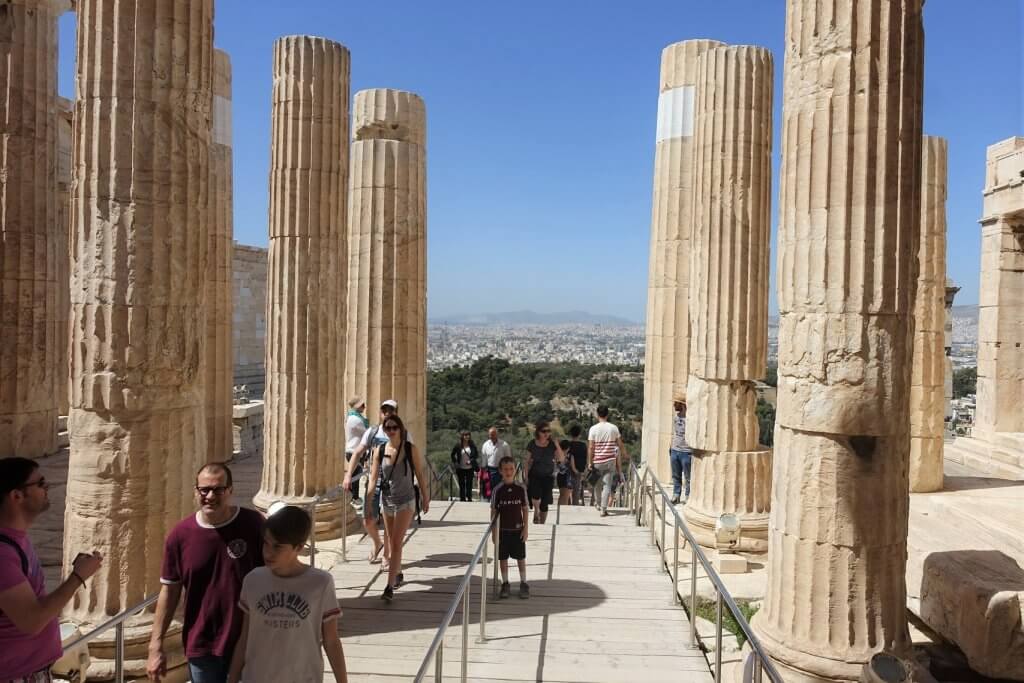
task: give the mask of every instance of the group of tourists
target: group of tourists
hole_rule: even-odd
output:
[[[338,631],[340,613],[332,575],[302,563],[298,558],[312,531],[311,516],[301,507],[284,506],[267,517],[234,504],[231,469],[223,463],[207,463],[197,473],[195,483],[196,512],[175,525],[166,538],[161,565],[160,588],[148,650],[147,673],[150,680],[159,681],[167,677],[168,661],[165,643],[173,617],[183,601],[182,644],[193,683],[323,681],[323,651],[337,681],[347,681],[346,663]],[[46,593],[42,565],[27,535],[32,523],[49,507],[48,484],[35,461],[16,457],[0,459],[0,682],[47,683],[52,680],[51,666],[63,655],[58,616],[75,595],[104,565],[99,552],[80,553],[73,562],[68,576],[55,591]]]

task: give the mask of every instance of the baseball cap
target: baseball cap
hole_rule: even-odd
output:
[[[380,408],[389,407],[397,411],[398,409],[398,403],[393,399],[389,399],[382,401]]]

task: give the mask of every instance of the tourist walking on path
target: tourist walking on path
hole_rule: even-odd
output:
[[[237,683],[244,677],[245,683],[278,683],[284,681],[322,682],[324,678],[322,650],[326,652],[336,681],[344,683],[348,680],[343,649],[338,633],[338,621],[341,615],[336,596],[334,580],[329,572],[303,564],[298,555],[309,539],[312,527],[310,515],[297,506],[286,506],[268,516],[265,525],[262,555],[266,566],[255,569],[244,578],[239,603],[243,616],[241,636],[231,662],[229,683]]]
[[[465,431],[461,433],[459,443],[454,446],[451,452],[452,465],[458,481],[460,501],[472,501],[473,478],[480,468],[479,461],[479,453],[470,432]]]
[[[670,459],[673,487],[673,504],[679,504],[681,500],[680,496],[683,491],[683,479],[685,479],[685,493],[681,502],[688,500],[690,493],[692,453],[686,439],[686,401],[684,395],[676,395],[673,404],[675,414],[673,432],[670,448]]]
[[[488,432],[488,440],[482,445],[481,450],[484,461],[490,480],[490,488],[492,493],[502,479],[499,469],[499,464],[502,458],[508,457],[512,457],[512,452],[508,443],[498,438],[498,429],[492,426]]]
[[[401,569],[402,553],[405,536],[416,510],[416,492],[414,486],[414,479],[419,482],[422,513],[429,512],[430,494],[429,480],[425,477],[426,467],[422,454],[408,439],[404,425],[398,415],[391,415],[384,420],[382,427],[388,438],[387,442],[375,448],[371,456],[371,475],[367,498],[371,499],[379,486],[381,504],[386,532],[386,541],[390,547],[390,561],[388,567],[388,581],[381,598],[391,602],[395,590],[405,581]]]
[[[572,479],[572,505],[583,505],[584,475],[587,468],[588,454],[587,444],[580,439],[582,428],[577,424],[572,424],[569,430],[569,444],[566,450],[566,454]]]
[[[354,453],[360,444],[363,435],[369,427],[369,422],[365,415],[366,407],[365,401],[360,397],[353,397],[348,401],[349,410],[346,417],[345,426],[345,453],[346,463],[350,462]],[[360,501],[360,481],[358,477],[363,468],[357,463],[351,475],[355,480],[349,487],[352,501]]]
[[[63,655],[58,617],[77,591],[101,566],[102,559],[99,553],[79,554],[74,561],[69,576],[52,593],[46,593],[42,565],[28,536],[28,531],[40,514],[49,508],[48,485],[35,460],[18,457],[0,458],[0,681],[22,683],[47,682],[51,680],[50,667]]]
[[[364,460],[368,459],[374,450],[388,441],[388,437],[382,428],[385,419],[398,413],[398,402],[392,399],[387,399],[380,405],[380,416],[378,424],[364,432],[360,443],[354,452],[343,480],[343,488],[349,488],[355,468]],[[385,563],[390,559],[390,551],[388,545],[380,538],[380,527],[381,515],[379,482],[368,482],[367,491],[376,491],[375,495],[367,495],[363,508],[363,521],[365,530],[373,545],[368,558],[371,563],[377,562],[382,549]],[[411,443],[413,438],[407,433],[405,438]]]
[[[572,489],[574,481],[571,469],[571,459],[568,454],[570,443],[569,439],[564,439],[559,442],[559,446],[565,455],[564,460],[556,465],[556,484],[559,491],[558,505],[571,505]]]
[[[549,507],[553,501],[552,491],[555,484],[555,472],[556,464],[564,462],[565,455],[557,442],[552,437],[548,421],[540,421],[535,424],[534,438],[528,445],[524,472],[528,492],[534,511],[534,524],[545,524]]]
[[[609,410],[607,406],[601,405],[597,409],[598,423],[590,428],[588,438],[588,467],[593,467],[601,474],[600,501],[601,517],[606,516],[611,492],[617,477],[621,476],[621,463],[628,455],[617,426],[608,421]]]
[[[515,481],[515,462],[511,456],[504,456],[499,464],[502,480],[493,491],[491,505],[491,519],[499,518],[498,525],[492,530],[492,540],[496,543],[502,581],[499,597],[503,599],[510,596],[508,558],[517,559],[520,581],[519,597],[525,599],[529,597],[529,588],[526,577],[526,543],[528,539],[529,523],[528,493],[521,483]]]
[[[197,472],[195,490],[199,510],[178,523],[168,534],[165,542],[160,579],[161,586],[151,633],[147,671],[149,679],[159,681],[166,675],[167,662],[164,650],[164,639],[184,590],[185,598],[182,636],[192,681],[196,683],[224,683],[227,679],[232,655],[242,627],[242,616],[237,606],[244,576],[262,564],[263,517],[256,511],[234,505],[232,473],[226,464],[214,462],[205,465]]]

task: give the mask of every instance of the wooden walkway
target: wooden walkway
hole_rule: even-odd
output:
[[[479,644],[479,580],[473,580],[469,643],[468,680],[486,682],[530,681],[608,683],[671,681],[712,681],[705,655],[689,647],[688,625],[682,608],[670,606],[670,579],[656,567],[657,555],[644,531],[636,528],[625,510],[601,519],[593,508],[565,507],[556,527],[552,509],[548,525],[532,527],[528,547],[528,577],[532,598],[521,601],[516,595],[518,576],[513,560],[510,575],[514,595],[508,600],[489,600],[487,612],[487,643]],[[482,534],[489,510],[484,504],[437,501],[421,525],[410,533],[405,548],[405,585],[397,591],[394,602],[388,606],[379,597],[385,581],[377,566],[366,563],[367,543],[349,545],[347,564],[337,557],[338,541],[318,545],[318,564],[333,572],[343,612],[341,627],[350,680],[388,682],[412,680]],[[444,681],[460,679],[461,611],[455,617],[444,641]]]

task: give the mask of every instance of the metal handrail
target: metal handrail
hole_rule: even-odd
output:
[[[414,679],[415,683],[422,683],[428,675],[433,659],[434,680],[439,683],[443,680],[444,637],[461,601],[462,605],[462,639],[460,680],[466,683],[468,674],[468,640],[470,613],[471,583],[476,566],[480,563],[480,589],[481,597],[479,626],[480,630],[479,643],[486,642],[486,621],[488,548],[491,534],[500,529],[498,517],[494,517],[489,523],[458,587],[450,605],[423,659]],[[495,575],[498,569],[498,551],[495,547]]]
[[[123,611],[84,634],[73,639],[63,646],[63,651],[67,653],[83,645],[87,644],[103,633],[112,628],[115,629],[114,679],[115,683],[124,683],[124,662],[125,656],[124,633],[124,623],[129,618],[143,611],[157,602],[159,594],[147,598],[140,603],[128,609]]]
[[[663,566],[672,578],[672,602],[682,602],[678,592],[679,566],[679,537],[678,530],[682,532],[691,549],[690,632],[691,644],[696,644],[697,570],[698,560],[715,589],[717,601],[716,620],[716,647],[714,681],[721,683],[723,614],[723,606],[728,609],[744,634],[754,657],[751,680],[755,683],[761,683],[763,671],[775,683],[783,683],[783,679],[762,647],[749,624],[697,542],[663,486],[654,473],[648,467],[642,475],[634,464],[630,463],[630,508],[634,513],[638,527],[643,523],[645,498],[650,500],[649,523],[653,545],[659,545],[655,536],[654,521],[656,513],[655,492],[659,493],[662,501],[661,520],[661,540],[659,558],[659,567]],[[677,531],[674,535],[672,568],[664,559],[666,523],[666,510],[671,510]],[[637,489],[633,490],[636,481],[640,484]],[[652,487],[646,486],[649,477]]]

